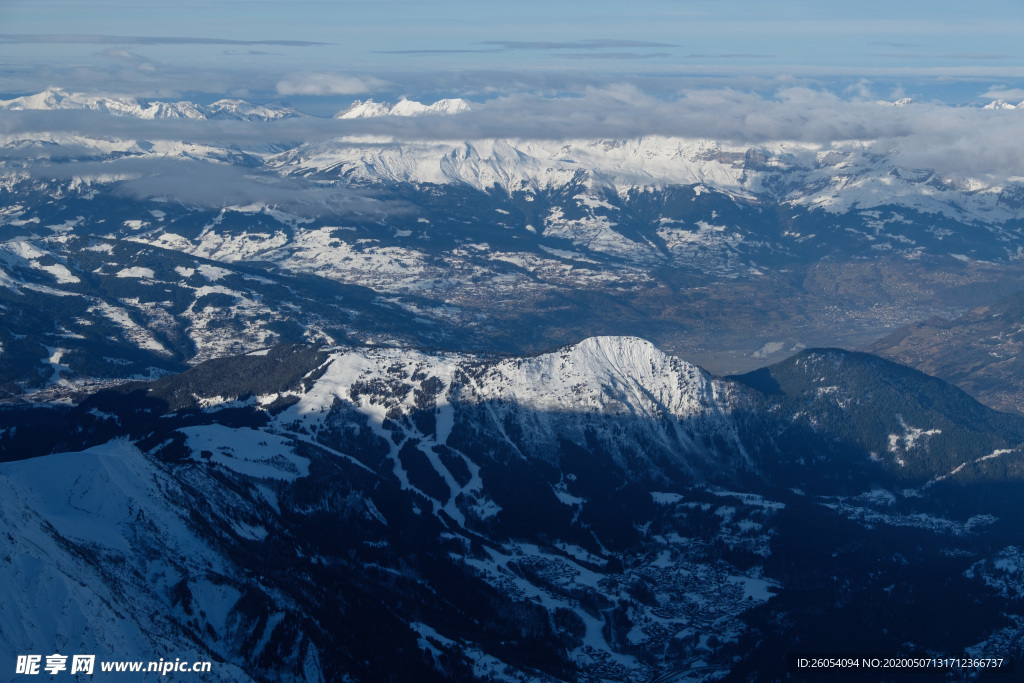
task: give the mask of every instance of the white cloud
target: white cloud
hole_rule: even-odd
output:
[[[0,135],[19,137],[22,133],[67,131],[102,138],[178,140],[259,150],[274,142],[369,137],[383,137],[399,143],[418,140],[538,139],[625,139],[654,135],[702,138],[755,146],[780,140],[823,145],[858,143],[872,153],[889,156],[902,168],[933,170],[944,176],[1001,179],[1024,176],[1024,117],[974,107],[954,106],[919,100],[908,106],[893,107],[862,99],[856,89],[845,96],[799,85],[775,89],[770,95],[729,88],[684,89],[669,97],[655,97],[630,82],[601,87],[586,87],[572,96],[547,97],[524,93],[473,101],[472,110],[456,116],[424,117],[384,117],[347,121],[310,117],[270,122],[137,120],[88,111],[8,112],[0,120]],[[305,78],[310,92],[346,83]],[[374,85],[369,79],[335,76],[367,87]],[[990,95],[1014,95],[1013,90],[990,87]],[[288,196],[306,196],[306,188],[288,188]],[[8,159],[15,157],[14,148],[8,147]],[[24,154],[39,156],[32,146]],[[297,88],[298,78],[287,81]]]
[[[347,76],[341,74],[319,73],[308,73],[292,75],[281,80],[276,85],[277,93],[282,96],[295,95],[313,95],[317,96],[332,95],[348,95],[366,93],[385,85],[382,81],[372,78]]]
[[[984,99],[998,100],[1019,101],[1024,100],[1024,89],[1018,88],[1009,89],[1007,88],[993,87],[978,97]]]
[[[172,199],[191,205],[214,208],[236,205],[263,204],[281,206],[298,215],[318,216],[326,212],[335,215],[361,214],[390,215],[409,212],[409,205],[400,200],[382,200],[353,188],[341,194],[300,178],[281,178],[275,174],[218,163],[181,159],[123,157],[103,162],[53,163],[31,168],[31,173],[40,178],[76,178],[115,183],[115,194],[143,199]]]

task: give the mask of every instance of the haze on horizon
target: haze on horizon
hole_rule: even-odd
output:
[[[0,93],[7,97],[59,87],[74,91],[122,93],[163,99],[241,97],[258,102],[285,100],[310,113],[326,116],[356,98],[429,100],[457,96],[480,101],[511,94],[572,95],[626,83],[651,96],[672,99],[681,90],[726,88],[763,94],[794,86],[823,90],[849,98],[912,98],[953,104],[982,104],[991,99],[1024,100],[1024,11],[1019,3],[997,0],[970,4],[946,1],[868,2],[850,6],[794,0],[769,3],[741,0],[717,4],[647,0],[634,4],[524,1],[510,6],[454,0],[435,3],[306,0],[290,3],[227,0],[182,2],[125,0],[87,4],[62,0],[10,0],[0,5]]]
[[[11,0],[0,5],[0,100],[54,88],[75,92],[201,102],[236,96],[257,103],[284,102],[314,116],[328,117],[358,99],[432,101],[457,96],[472,102],[472,111],[457,116],[347,121],[302,118],[268,124],[116,120],[89,112],[2,112],[0,133],[8,136],[41,131],[232,143],[251,149],[282,140],[311,140],[366,135],[396,140],[630,138],[659,134],[757,145],[781,140],[824,146],[860,141],[881,153],[896,154],[907,168],[930,168],[950,177],[977,177],[992,185],[1024,177],[1024,116],[1020,110],[982,110],[993,101],[1024,102],[1024,10],[1018,3],[990,0],[970,6],[956,2],[866,2],[853,8],[796,0],[771,3],[741,0],[715,4],[646,0],[630,6],[608,2],[475,4],[459,0],[429,4],[392,0],[380,2],[303,0],[295,3],[113,0],[88,6],[68,0]],[[912,107],[879,107],[902,98],[914,99]]]

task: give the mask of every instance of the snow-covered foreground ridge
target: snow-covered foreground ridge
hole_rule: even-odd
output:
[[[605,336],[589,338],[560,350],[533,357],[491,361],[464,355],[435,355],[398,349],[346,350],[333,353],[327,370],[295,408],[301,414],[312,413],[333,396],[351,397],[353,382],[370,378],[403,373],[426,377],[419,384],[434,376],[450,385],[449,397],[465,403],[507,402],[538,410],[569,412],[691,417],[722,408],[717,404],[719,384],[696,366],[664,353],[645,340],[634,337]],[[412,394],[391,394],[392,400],[404,403]],[[453,386],[460,372],[464,378]]]
[[[586,465],[615,488],[633,480],[647,487],[675,487],[681,472],[696,472],[712,438],[724,449],[733,435],[722,385],[697,368],[633,337],[595,337],[539,357],[503,359],[391,349],[338,349],[325,354],[299,387],[237,400],[201,399],[212,424],[188,424],[151,440],[162,443],[152,450],[123,436],[92,448],[0,465],[0,548],[8,560],[0,564],[3,643],[0,654],[9,659],[37,648],[148,660],[171,656],[217,662],[225,680],[315,680],[326,642],[351,642],[348,629],[332,631],[313,620],[306,590],[321,597],[323,572],[350,573],[325,535],[320,518],[344,528],[343,538],[375,556],[412,522],[402,517],[401,505],[411,506],[421,519],[432,515],[447,539],[486,532],[510,506],[553,506],[560,517],[592,507],[572,470]],[[601,632],[602,622],[550,587],[538,588],[502,567],[524,554],[568,583],[567,591],[604,590],[589,563],[603,566],[608,560],[569,543],[551,549],[498,540],[480,558],[465,551],[451,556],[466,572],[519,598],[538,596],[545,608],[577,610],[586,626],[578,652],[569,653],[586,667],[594,651],[640,681],[651,673]],[[758,572],[734,573],[718,591],[692,600],[736,629],[735,615],[772,595]],[[215,422],[221,411],[266,406],[280,400],[298,400],[261,427],[232,427]],[[686,576],[710,571],[670,544],[655,554],[651,572],[671,568],[677,555]],[[515,488],[543,480],[509,483],[536,466],[565,469],[564,481],[542,483],[542,491]],[[556,454],[568,443],[594,452],[588,465],[560,462]],[[263,558],[260,548],[279,548],[268,556],[287,559],[287,582],[274,577],[278,565]],[[660,612],[667,624],[685,623],[683,612]],[[767,537],[753,536],[742,541],[765,549]],[[313,530],[306,546],[295,540],[307,525]],[[165,446],[183,443],[184,453],[169,457]],[[723,471],[740,465],[723,459],[712,464]],[[679,584],[697,592],[703,580]],[[565,519],[545,522],[565,532]],[[277,667],[276,676],[260,677],[267,667]],[[637,630],[631,643],[649,639]],[[388,590],[369,581],[370,592]]]
[[[190,521],[201,506],[190,489],[125,441],[115,441],[83,452],[58,454],[0,466],[0,549],[7,560],[0,569],[5,579],[0,582],[0,655],[11,673],[17,656],[41,652],[98,655],[100,662],[120,656],[156,661],[170,652],[175,656],[197,660],[230,657],[230,643],[220,638],[231,628],[228,614],[241,592],[219,578],[238,573]],[[189,576],[204,576],[190,587],[193,596],[204,604],[205,617],[218,636],[203,643],[187,636],[186,614],[172,605],[174,584]],[[239,508],[237,497],[210,486],[202,494],[230,514],[254,514]],[[225,680],[253,680],[234,664],[223,664]],[[237,531],[245,528],[244,520],[210,519]]]
[[[969,646],[1000,625],[1007,594],[1020,584],[1001,570],[1016,551],[994,534],[1003,505],[938,499],[968,467],[940,463],[944,475],[913,490],[882,475],[880,458],[862,448],[830,452],[836,424],[875,424],[887,416],[906,433],[898,473],[931,456],[941,437],[958,429],[948,415],[909,414],[926,378],[862,354],[815,349],[777,371],[773,396],[793,396],[768,406],[736,382],[718,379],[636,337],[597,337],[532,357],[501,357],[391,348],[283,346],[210,362],[152,383],[98,394],[66,412],[64,450],[0,466],[0,661],[34,653],[95,654],[101,660],[212,660],[220,681],[428,680],[423,671],[446,673],[443,652],[466,661],[467,680],[572,680],[571,671],[608,680],[649,681],[669,670],[730,670],[748,649],[740,638],[752,629],[787,626],[786,642],[797,642],[823,625],[765,621],[749,608],[761,605],[800,616],[784,590],[820,570],[823,585],[870,576],[858,592],[884,601],[894,594],[891,576],[925,577],[940,596],[950,576],[971,575],[970,597],[999,593],[985,625],[960,637]],[[983,550],[950,554],[950,571],[926,572],[936,558],[921,548],[964,542]],[[1000,444],[970,457],[979,468],[1019,459],[1019,449]],[[911,601],[902,604],[915,619],[934,619]],[[858,563],[868,548],[867,565],[888,573],[876,579]],[[821,568],[818,546],[826,557],[849,556]],[[956,442],[976,447],[978,438],[962,432]],[[795,574],[774,558],[781,557],[801,567]],[[1024,423],[1004,430],[1019,440]],[[884,395],[894,385],[910,399]],[[811,427],[784,437],[803,420]],[[809,543],[816,554],[793,554]],[[902,550],[917,564],[909,573]],[[972,425],[992,414],[981,408]],[[880,559],[899,556],[891,569]]]
[[[313,435],[331,431],[339,403],[366,417],[371,427],[382,434],[398,419],[404,431],[425,444],[451,446],[481,429],[497,432],[520,457],[551,459],[554,445],[565,439],[583,446],[595,439],[603,443],[614,461],[625,470],[649,470],[654,459],[666,456],[675,467],[695,474],[706,469],[715,456],[702,437],[716,437],[729,446],[715,466],[725,473],[749,466],[730,418],[733,399],[727,385],[711,378],[703,369],[657,350],[650,342],[634,337],[594,337],[553,352],[533,357],[498,360],[455,354],[433,355],[396,349],[353,349],[333,353],[322,376],[276,421],[292,430],[297,424]]]

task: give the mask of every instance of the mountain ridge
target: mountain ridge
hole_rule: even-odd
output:
[[[245,121],[268,121],[309,116],[291,107],[277,104],[255,105],[240,99],[220,99],[206,106],[188,101],[171,102],[131,96],[90,95],[77,92],[69,92],[60,88],[52,88],[40,93],[0,101],[0,110],[15,111],[37,111],[70,109],[91,110],[116,116],[153,120],[162,119],[189,119],[196,120],[219,119],[231,119]]]
[[[751,641],[849,636],[849,618],[823,625],[806,604],[837,616],[911,588],[930,597],[955,586],[957,610],[973,604],[975,618],[932,630],[929,609],[908,600],[900,620],[864,633],[883,633],[879,646],[905,649],[908,636],[925,647],[983,647],[987,639],[1015,637],[998,615],[1024,594],[1009,566],[1018,475],[986,468],[989,463],[1024,461],[1024,449],[996,452],[970,478],[936,469],[932,479],[887,475],[861,446],[832,454],[831,467],[809,462],[775,467],[788,427],[796,440],[826,448],[836,430],[827,420],[799,430],[800,414],[826,415],[825,407],[848,399],[818,389],[847,375],[854,386],[886,386],[888,361],[832,349],[808,350],[775,369],[780,384],[798,399],[795,414],[784,400],[761,412],[753,388],[734,387],[633,337],[599,337],[527,358],[369,348],[283,347],[197,365],[182,376],[98,393],[65,413],[76,428],[46,429],[80,440],[63,452],[0,465],[0,528],[19,532],[0,534],[0,597],[22,610],[46,605],[63,618],[5,627],[4,653],[54,638],[105,657],[154,658],[168,650],[215,661],[223,678],[266,681],[330,680],[345,674],[366,681],[397,671],[414,680],[563,680],[592,675],[640,682],[671,671],[777,669],[779,657]],[[877,391],[868,391],[863,410],[891,416],[892,408]],[[685,387],[699,408],[658,398]],[[905,368],[895,381],[913,391],[924,376]],[[526,377],[533,387],[527,395],[497,390]],[[919,442],[935,425],[913,422]],[[9,450],[14,435],[3,429],[0,446]],[[39,603],[37,586],[58,586]],[[641,393],[622,386],[632,375]]]
[[[1024,217],[1024,187],[1017,178],[965,177],[902,164],[899,156],[872,151],[864,139],[821,144],[782,140],[742,145],[711,139],[647,134],[621,139],[576,139],[554,140],[478,135],[448,140],[450,133],[433,140],[411,139],[399,143],[382,131],[375,136],[342,134],[326,141],[284,143],[289,150],[275,154],[262,147],[250,151],[269,169],[280,174],[334,176],[339,173],[374,182],[461,183],[486,191],[496,185],[509,192],[564,186],[584,170],[589,185],[619,192],[682,185],[706,185],[737,199],[773,201],[835,214],[894,205],[959,219],[1004,223]],[[256,123],[310,117],[284,105],[252,105],[242,100],[221,100],[210,105],[85,94],[55,89],[0,102],[0,109],[91,109],[117,116],[151,119],[232,119]],[[402,119],[421,116],[458,116],[475,111],[467,101],[452,97],[428,105],[404,98],[395,105],[367,100],[337,113],[335,119]],[[110,142],[72,137],[66,141],[107,150]]]
[[[0,604],[0,659],[73,647],[107,660],[177,656],[212,661],[217,679],[270,683],[308,681],[771,681],[792,678],[784,654],[846,650],[919,658],[1024,658],[1024,548],[1019,502],[1024,494],[1024,418],[991,410],[942,380],[869,354],[847,351],[917,319],[975,340],[962,360],[1016,348],[1019,296],[985,309],[999,292],[1019,288],[1024,240],[1024,185],[1019,177],[940,172],[935,149],[857,136],[822,143],[771,140],[757,121],[736,141],[654,135],[585,135],[596,130],[663,130],[644,121],[594,128],[573,120],[533,136],[503,136],[518,101],[358,102],[334,119],[229,99],[209,105],[51,91],[0,103],[0,231]],[[853,111],[906,129],[939,105],[901,101],[849,103]],[[1016,111],[973,107],[952,118],[1014,128]],[[791,92],[778,94],[779,111],[804,111]],[[536,131],[543,118],[511,126]]]

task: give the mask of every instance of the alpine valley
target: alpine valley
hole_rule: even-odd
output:
[[[819,680],[792,668],[792,655],[822,653],[1020,659],[1024,654],[1024,391],[1017,362],[1024,247],[1024,180],[960,177],[906,164],[864,139],[821,144],[783,140],[754,145],[661,135],[616,139],[465,137],[480,103],[358,102],[327,120],[278,104],[168,102],[51,91],[0,101],[0,644],[5,663],[28,651],[94,652],[102,659],[210,659],[224,681],[726,681]],[[921,680],[1007,680],[1006,671],[955,667]],[[441,121],[442,138],[415,132],[422,121]],[[1024,115],[1006,104],[983,111],[994,118]],[[918,104],[873,102],[880,112]]]

